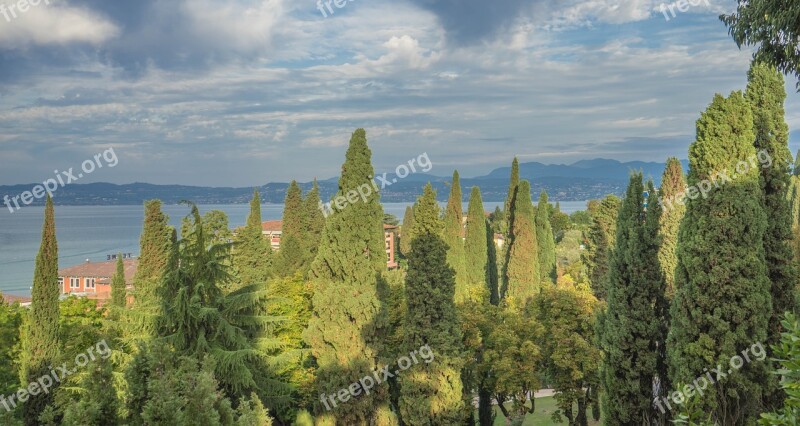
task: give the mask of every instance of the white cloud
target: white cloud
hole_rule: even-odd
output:
[[[6,8],[4,14],[0,14],[0,48],[22,48],[32,45],[65,44],[77,42],[100,44],[118,35],[120,30],[115,24],[92,11],[54,2],[48,5],[43,1],[37,6],[31,6],[25,13],[18,10],[12,11]]]

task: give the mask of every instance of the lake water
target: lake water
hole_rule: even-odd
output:
[[[139,239],[143,222],[143,206],[56,206],[55,210],[60,269],[86,261],[106,261],[107,255],[121,252],[139,255]],[[44,207],[26,207],[12,214],[5,209],[0,211],[0,292],[25,296],[30,295],[35,260],[40,244]],[[244,225],[249,211],[249,204],[234,205],[199,205],[201,213],[211,210],[221,210],[227,214],[232,228]],[[181,219],[189,213],[189,207],[184,205],[165,205],[162,210],[169,215],[171,225],[180,229]],[[262,206],[262,220],[273,220],[282,218],[283,204],[267,204]],[[384,210],[402,220],[406,207],[412,203],[384,203]],[[569,213],[587,208],[586,202],[560,202],[562,212]],[[484,206],[487,211],[493,211],[500,203],[485,202]]]

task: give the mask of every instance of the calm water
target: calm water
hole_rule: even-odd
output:
[[[83,262],[87,259],[94,261],[105,261],[107,255],[121,252],[139,255],[139,238],[143,221],[143,206],[56,206],[55,213],[59,255],[59,267],[63,268]],[[7,210],[0,210],[0,292],[18,295],[29,295],[33,274],[35,258],[39,248],[44,207],[26,207],[10,215]],[[222,210],[227,214],[231,228],[244,225],[249,211],[249,204],[236,205],[199,205],[201,213],[211,210]],[[169,215],[171,224],[179,229],[181,219],[189,213],[189,207],[184,205],[167,205],[162,209]],[[268,204],[261,207],[263,220],[281,219],[283,205]],[[402,220],[405,209],[410,203],[384,203],[384,210]],[[567,213],[585,209],[586,202],[561,202],[561,210]],[[484,207],[488,211],[493,211],[500,203],[486,203]]]

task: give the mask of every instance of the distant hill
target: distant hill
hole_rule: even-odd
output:
[[[568,201],[580,201],[604,197],[608,194],[623,195],[631,170],[643,170],[645,177],[652,177],[658,186],[665,164],[650,162],[622,162],[606,159],[580,160],[570,165],[550,165],[534,162],[520,164],[520,177],[531,182],[534,199],[542,189],[547,190],[551,200]],[[189,200],[201,204],[245,204],[251,199],[253,188],[207,187],[137,183],[121,185],[106,183],[72,184],[57,190],[54,194],[54,199],[58,205],[138,205],[149,199],[157,198],[168,204],[176,204],[183,200]],[[421,174],[412,174],[402,180],[390,174],[385,177],[388,182],[397,181],[382,189],[381,196],[383,202],[413,202],[428,181],[434,185],[440,200],[446,199],[449,191],[450,176],[444,177]],[[492,170],[488,175],[471,178],[462,178],[465,200],[469,195],[469,187],[480,186],[484,201],[503,201],[506,197],[510,167],[502,167]],[[289,183],[269,183],[258,188],[267,203],[282,203]],[[15,196],[32,189],[36,184],[0,186],[0,198],[4,195]],[[323,198],[326,202],[337,190],[337,177],[319,181]],[[302,183],[301,187],[305,190],[310,189],[312,183]],[[34,200],[33,205],[43,205],[44,199]],[[687,169],[687,160],[683,164]]]

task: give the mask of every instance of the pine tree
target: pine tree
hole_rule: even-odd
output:
[[[660,416],[653,406],[653,383],[665,384],[665,377],[661,377],[659,369],[664,363],[660,350],[665,345],[667,318],[662,317],[666,304],[664,279],[658,262],[659,246],[659,218],[661,211],[651,182],[648,186],[651,196],[646,200],[643,195],[645,189],[641,172],[632,174],[617,222],[616,231],[616,245],[610,257],[608,280],[607,308],[602,336],[603,348],[606,355],[602,371],[602,379],[605,390],[604,406],[605,422],[609,424],[628,425],[652,424]]]
[[[676,275],[676,293],[672,303],[670,331],[668,341],[671,383],[690,383],[710,368],[726,368],[733,356],[754,343],[765,341],[772,309],[769,279],[767,273],[763,243],[767,220],[761,201],[758,170],[751,168],[745,170],[740,167],[735,181],[718,181],[719,185],[703,197],[689,197],[685,216],[679,232]],[[752,112],[748,103],[740,92],[734,92],[727,99],[718,94],[697,122],[697,137],[689,151],[690,169],[687,182],[691,187],[706,179],[722,179],[714,174],[722,172],[732,173],[738,165],[755,156]],[[700,399],[698,408],[712,415],[713,420],[725,425],[748,424],[758,416],[768,380],[765,363],[749,363],[746,368],[732,371],[708,389]]]
[[[378,193],[374,192],[365,200],[340,208],[333,202],[333,212],[327,219],[318,254],[312,266],[311,276],[314,281],[313,312],[304,336],[318,365],[317,388],[320,394],[330,395],[368,375],[377,367],[377,358],[382,350],[381,340],[385,322],[382,312],[382,305],[378,298],[379,275],[386,269],[386,259],[383,229],[383,212]],[[350,190],[356,190],[363,185],[372,185],[374,170],[371,161],[371,152],[367,145],[366,132],[361,128],[353,133],[343,166],[337,195],[345,197]],[[340,424],[365,425],[372,421],[387,401],[387,388],[382,384],[376,386],[369,395],[362,395],[327,411],[319,401],[316,405],[316,411],[334,417]]]
[[[117,309],[123,309],[126,307],[127,299],[127,294],[125,276],[124,270],[125,268],[121,253],[117,255],[116,272],[112,278],[111,287],[111,306]]]
[[[608,256],[615,243],[615,234],[617,214],[621,203],[620,199],[613,195],[610,195],[598,202],[594,201],[589,202],[588,209],[592,217],[592,223],[586,237],[587,241],[587,248],[582,258],[587,267],[592,288],[595,295],[599,300],[606,300],[605,280],[608,270]]]
[[[488,276],[488,255],[489,245],[494,243],[487,237],[487,225],[480,190],[476,185],[471,189],[465,235],[465,276],[470,289],[468,292],[473,298],[488,301],[490,297],[490,292]]]
[[[161,200],[150,200],[145,202],[145,212],[143,229],[140,239],[140,255],[136,273],[134,278],[136,303],[145,305],[149,303],[155,303],[155,293],[165,269],[173,232],[169,224],[169,218],[161,211]]]
[[[685,213],[685,204],[677,201],[679,194],[686,192],[686,181],[681,163],[677,158],[671,157],[667,161],[661,180],[661,185],[659,192],[663,213],[661,217],[661,226],[660,233],[661,245],[658,258],[665,281],[667,298],[671,300],[675,291],[675,270],[677,262],[676,252],[679,227]]]
[[[411,241],[413,240],[414,214],[413,206],[407,206],[405,212],[402,225],[400,243],[400,250],[404,257],[408,257],[411,249]]]
[[[239,229],[234,239],[233,254],[233,264],[237,281],[229,284],[230,291],[234,291],[244,286],[257,285],[264,287],[272,273],[272,254],[270,242],[263,236],[262,229],[261,204],[259,192],[255,190],[250,205],[250,210],[245,227]]]
[[[30,310],[23,368],[24,383],[34,383],[41,377],[49,374],[50,368],[59,352],[59,296],[61,291],[58,281],[58,253],[53,202],[48,194],[46,202],[40,249],[36,257]],[[23,407],[25,425],[39,425],[39,416],[52,401],[52,393],[41,393],[31,396]]]
[[[510,212],[510,236],[507,242],[505,277],[506,288],[502,296],[508,300],[511,306],[524,307],[528,300],[540,292],[540,279],[538,255],[538,247],[529,182],[523,179],[518,186]]]
[[[519,163],[517,157],[515,156],[512,162],[511,170],[510,174],[509,187],[506,200],[505,200],[503,212],[504,218],[503,233],[507,238],[510,234],[511,230],[511,212],[518,186],[520,182],[519,171]]]
[[[325,216],[320,208],[321,202],[319,188],[316,178],[313,182],[312,188],[306,195],[303,201],[303,215],[302,213],[305,246],[303,264],[301,269],[305,275],[309,272],[311,265],[317,254],[322,234],[325,227]]]
[[[435,361],[427,364],[421,363],[404,372],[401,378],[400,412],[403,421],[408,424],[464,425],[461,378],[462,355],[461,331],[454,304],[455,282],[454,272],[447,264],[447,245],[440,236],[441,225],[434,191],[429,183],[415,210],[417,228],[409,261],[409,268],[406,280],[407,314],[405,324],[405,348],[409,352],[426,347],[435,353]]]
[[[538,247],[539,250],[538,255],[540,278],[541,283],[550,282],[555,283],[556,275],[556,258],[554,234],[550,222],[550,208],[547,193],[542,191],[539,198],[535,221]]]
[[[468,285],[465,268],[465,257],[463,235],[463,221],[462,194],[458,170],[454,171],[447,205],[444,217],[443,239],[448,246],[447,255],[448,263],[455,273],[456,285],[456,301],[460,303],[469,297],[468,290]]]
[[[755,138],[755,147],[759,160],[768,156],[771,160],[771,164],[763,163],[760,172],[760,180],[764,198],[764,210],[769,213],[768,226],[764,237],[764,246],[768,277],[771,282],[772,308],[767,345],[775,345],[780,341],[782,329],[781,324],[785,313],[795,310],[794,298],[795,286],[798,280],[797,270],[793,261],[790,206],[786,202],[787,192],[790,181],[791,154],[788,147],[789,131],[785,121],[784,102],[786,98],[783,76],[773,67],[763,64],[754,63],[750,68],[746,96],[753,110]],[[774,401],[778,406],[782,401]]]
[[[284,203],[281,240],[281,245],[279,255],[280,260],[278,273],[282,276],[290,276],[302,268],[304,256],[304,249],[303,245],[304,239],[303,212],[303,207],[302,192],[296,181],[293,180],[287,190]]]

